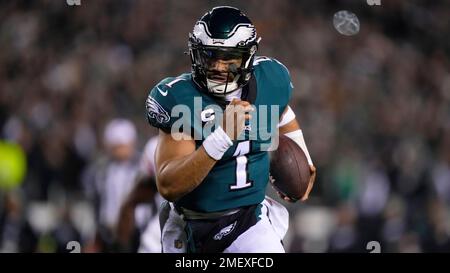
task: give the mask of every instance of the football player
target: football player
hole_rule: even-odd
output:
[[[293,88],[287,68],[275,59],[255,56],[260,39],[250,19],[237,8],[222,6],[208,11],[195,25],[188,42],[193,71],[178,76],[164,79],[151,90],[146,102],[148,122],[159,129],[159,142],[156,154],[156,170],[157,186],[160,193],[167,200],[160,214],[162,252],[284,252],[282,241],[288,227],[288,212],[281,204],[265,196],[266,189],[269,179],[269,157],[267,148],[278,131],[293,139],[303,150],[307,156],[312,175],[307,191],[302,200],[306,200],[312,188],[316,173],[304,141],[302,132],[292,110],[288,105]],[[180,109],[192,110],[192,115],[180,114]],[[271,132],[272,138],[263,138],[264,132]],[[180,120],[190,125],[179,128]]]

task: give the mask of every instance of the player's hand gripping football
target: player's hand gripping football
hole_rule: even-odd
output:
[[[307,189],[304,195],[300,200],[300,201],[304,202],[308,199],[309,195],[312,190],[315,181],[316,175],[316,168],[312,165],[310,165],[310,172],[311,174]],[[284,200],[288,202],[295,202],[298,201],[294,199],[289,197],[278,191],[276,191],[279,197]],[[274,179],[270,174],[269,179],[272,185],[274,183]]]
[[[222,127],[231,140],[236,140],[237,138],[245,128],[245,121],[251,119],[251,114],[249,113],[254,110],[252,106],[249,102],[238,99],[233,99],[230,103],[226,108],[223,117],[222,123]]]

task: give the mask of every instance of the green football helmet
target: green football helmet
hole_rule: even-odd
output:
[[[246,85],[250,80],[253,69],[253,62],[258,46],[260,39],[257,35],[256,30],[250,19],[237,8],[226,6],[221,6],[214,8],[205,14],[195,25],[192,33],[189,34],[189,53],[191,58],[193,79],[196,84],[203,90],[217,97],[222,97]],[[218,71],[216,62],[224,62],[227,69]]]

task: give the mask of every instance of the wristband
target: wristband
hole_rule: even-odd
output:
[[[229,148],[233,145],[233,143],[229,137],[221,127],[219,125],[203,142],[203,146],[207,154],[214,159],[218,161],[222,158],[224,154],[227,150]]]

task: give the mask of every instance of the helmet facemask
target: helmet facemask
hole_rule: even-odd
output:
[[[197,41],[191,35],[189,46],[193,69],[194,78],[198,84],[207,89],[214,96],[222,97],[240,88],[247,83],[251,76],[253,60],[257,49],[256,43],[249,46],[237,47],[206,46]]]

